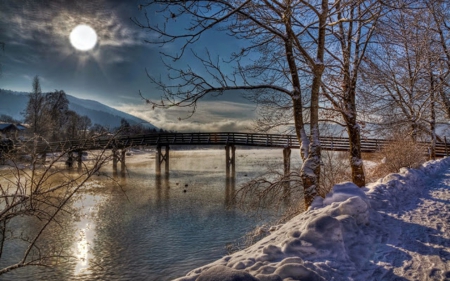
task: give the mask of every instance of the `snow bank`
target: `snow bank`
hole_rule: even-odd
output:
[[[450,165],[450,157],[441,160],[428,162],[418,169],[403,169],[397,174],[391,174],[365,188],[360,188],[349,182],[335,185],[330,193],[324,198],[316,198],[308,211],[297,216],[283,225],[277,226],[271,234],[247,249],[240,251],[207,265],[189,272],[185,277],[176,279],[177,281],[228,280],[243,280],[276,281],[299,280],[365,280],[376,271],[370,264],[374,255],[376,244],[379,238],[384,221],[380,214],[380,209],[387,208],[392,208],[405,203],[401,201],[408,193],[413,194],[419,192],[429,179]],[[365,274],[364,270],[373,272]]]

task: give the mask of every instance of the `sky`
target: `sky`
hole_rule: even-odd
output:
[[[143,11],[138,8],[145,1],[135,0],[80,0],[76,1],[68,0],[0,0],[0,42],[5,43],[4,51],[0,53],[0,62],[2,69],[0,80],[0,88],[24,92],[31,91],[32,80],[38,74],[43,92],[63,90],[68,94],[79,98],[96,100],[107,105],[134,115],[164,129],[182,131],[248,131],[256,118],[255,106],[237,95],[208,98],[201,102],[197,112],[193,117],[181,121],[177,119],[187,117],[187,110],[178,109],[166,110],[152,110],[139,95],[140,90],[146,98],[159,100],[161,93],[150,83],[145,70],[155,77],[166,75],[166,70],[162,62],[160,51],[176,54],[179,50],[179,42],[161,46],[144,43],[155,35],[136,26],[130,18],[143,19]],[[240,42],[229,37],[225,33],[214,30],[205,34],[193,47],[195,51],[203,51],[206,47],[216,55],[226,55],[240,46]],[[79,50],[72,45],[69,36],[73,29],[80,24],[88,25],[94,29],[98,39],[93,49],[86,51]],[[178,64],[182,66],[187,65],[198,67],[189,52]],[[158,14],[149,11],[150,19],[158,21]]]

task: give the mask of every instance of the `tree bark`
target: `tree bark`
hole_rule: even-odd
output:
[[[317,195],[325,196],[324,192],[320,192],[319,187],[320,179],[321,153],[321,147],[319,129],[319,95],[322,82],[322,77],[324,70],[325,39],[326,35],[326,23],[328,12],[328,0],[323,0],[322,2],[321,13],[319,17],[318,39],[317,50],[317,55],[313,67],[313,79],[311,89],[310,123],[310,141],[308,155],[301,168],[301,174],[304,190],[304,197],[306,209],[310,206],[312,202]]]
[[[352,174],[352,182],[358,186],[361,187],[365,185],[365,175],[363,165],[361,149],[361,145],[360,128],[356,121],[356,111],[355,115],[346,118],[346,124],[348,136],[349,145],[350,149],[350,153],[349,157]]]
[[[309,140],[307,137],[304,126],[302,97],[300,80],[298,74],[298,69],[296,64],[294,55],[293,50],[293,40],[292,36],[296,36],[291,31],[290,27],[291,23],[290,21],[290,17],[288,17],[286,23],[286,31],[289,36],[285,42],[285,46],[286,56],[288,64],[293,87],[292,93],[293,111],[294,118],[295,130],[300,146],[300,156],[303,161],[308,157]],[[287,13],[291,13],[288,10]]]

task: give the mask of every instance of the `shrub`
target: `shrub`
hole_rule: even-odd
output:
[[[396,138],[384,147],[377,153],[379,158],[381,159],[380,164],[371,172],[370,178],[374,179],[382,177],[390,173],[394,173],[399,171],[401,167],[412,168],[417,168],[426,161],[425,148],[422,144],[416,143],[410,140],[406,140],[398,138]]]

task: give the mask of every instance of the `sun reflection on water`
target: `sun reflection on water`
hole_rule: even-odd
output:
[[[76,244],[75,255],[77,259],[77,262],[75,268],[75,275],[78,275],[82,273],[87,273],[89,264],[89,252],[90,244],[87,239],[86,234],[87,228],[84,228],[79,230],[79,236],[80,236],[79,240]]]
[[[95,235],[96,235],[94,218],[96,214],[96,208],[92,206],[87,208],[82,208],[84,213],[81,217],[80,221],[76,223],[75,228],[76,238],[73,245],[73,252],[76,259],[76,263],[74,271],[74,275],[87,275],[91,274],[91,266],[90,261],[92,257],[92,248],[94,241]]]

